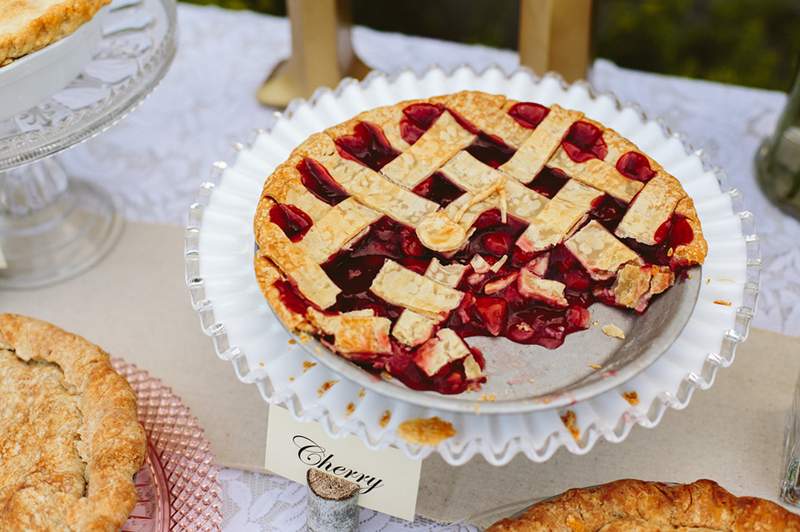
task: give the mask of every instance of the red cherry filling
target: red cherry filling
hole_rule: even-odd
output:
[[[361,292],[351,293],[342,293],[338,295],[335,305],[326,310],[333,312],[348,312],[356,310],[372,309],[376,316],[380,316],[388,318],[394,321],[398,319],[403,309],[399,307],[392,305],[370,291],[366,290]]]
[[[475,301],[475,312],[489,333],[494,336],[502,334],[505,330],[508,317],[508,304],[505,300],[498,297],[478,297]]]
[[[353,294],[367,291],[383,265],[386,257],[379,255],[354,256],[346,251],[338,254],[322,265],[323,269],[335,284],[346,294]]]
[[[309,307],[313,306],[289,281],[281,279],[277,281],[273,285],[278,291],[281,302],[291,311],[299,314],[304,315]]]
[[[547,115],[549,112],[549,108],[543,106],[535,103],[525,102],[521,102],[512,106],[508,113],[513,118],[522,126],[531,129],[535,129]]]
[[[388,257],[423,275],[434,256],[444,265],[458,263],[468,265],[475,255],[480,254],[491,266],[504,256],[510,257],[497,271],[476,272],[469,266],[457,287],[464,295],[460,304],[437,328],[450,328],[462,338],[477,336],[502,336],[520,344],[535,344],[552,349],[562,345],[567,335],[589,327],[589,306],[596,301],[614,302],[608,300],[607,293],[614,280],[595,281],[567,248],[560,244],[542,256],[522,251],[513,244],[528,225],[510,215],[504,224],[500,211],[493,209],[482,214],[473,225],[474,232],[463,250],[449,257],[434,253],[422,245],[413,229],[386,217],[379,219],[361,239],[330,258],[321,268],[342,291],[328,312],[336,313],[368,309],[395,322],[404,310],[387,302],[370,291],[370,285]],[[432,390],[442,393],[460,393],[475,386],[475,382],[467,380],[462,360],[449,362],[430,377],[414,362],[422,346],[408,347],[391,337],[392,353],[387,355],[371,353],[348,354],[349,359],[375,373],[386,371],[413,389]],[[521,294],[517,286],[517,271],[537,261],[543,277],[561,282],[565,285],[566,308],[555,308]],[[683,216],[676,215],[659,229],[659,245],[646,247],[634,242],[627,244],[639,252],[650,263],[669,264],[669,248],[692,240],[691,228]],[[613,229],[618,223],[627,208],[622,202],[606,195],[595,202],[588,216]],[[279,281],[276,285],[284,302],[295,312],[303,313],[311,304],[287,281]]]
[[[444,106],[440,105],[426,103],[410,104],[403,109],[404,116],[401,120],[400,125],[400,129],[401,137],[409,144],[413,145],[433,124],[436,120],[445,110]]]
[[[590,213],[590,217],[596,220],[612,233],[613,233],[627,210],[627,206],[624,202],[606,194],[593,203]]]
[[[309,216],[300,209],[292,205],[284,204],[275,204],[269,212],[270,221],[280,227],[292,242],[299,242],[314,223]]]
[[[588,311],[581,307],[570,307],[566,312],[545,307],[537,307],[515,313],[509,324],[507,337],[513,341],[524,344],[536,344],[551,349],[559,347],[563,342],[566,335],[577,330],[582,330],[588,328]]]
[[[355,257],[374,255],[386,257],[399,261],[409,257],[428,258],[433,257],[433,252],[424,247],[417,237],[414,229],[395,221],[388,217],[382,217],[371,226],[367,234],[352,246],[349,250],[345,250],[338,255],[345,253]]]
[[[476,140],[465,150],[474,157],[485,164],[494,168],[497,168],[509,160],[516,151],[507,145],[499,139],[493,136],[483,133],[479,133]]]
[[[446,109],[463,128],[472,133],[477,134],[481,133],[479,129],[454,110],[445,108],[442,104],[420,103],[409,105],[403,109],[403,117],[400,123],[400,129],[401,137],[409,144],[413,145],[434,123]]]
[[[462,360],[453,361],[446,364],[433,376],[426,375],[414,361],[414,352],[398,344],[393,344],[393,353],[385,363],[385,369],[391,374],[410,388],[417,390],[434,390],[443,394],[457,394],[469,389],[470,383],[466,378]],[[471,354],[481,368],[485,368],[485,362],[482,354],[477,348],[470,348]],[[481,377],[478,382],[485,382],[485,377]]]
[[[527,226],[527,223],[512,216],[507,216],[507,223],[502,223],[501,212],[497,209],[493,209],[482,214],[472,226],[475,230],[467,246],[453,257],[453,260],[466,264],[477,254],[487,257],[491,256],[499,258],[513,252],[515,248],[514,244]]]
[[[383,217],[372,225],[366,235],[348,249],[344,249],[331,257],[322,266],[323,270],[342,291],[333,307],[327,310],[343,312],[368,308],[375,310],[377,315],[397,318],[402,309],[394,307],[368,290],[384,263],[386,258],[390,258],[421,274],[425,272],[433,254],[419,242],[414,230],[387,217]]]
[[[617,170],[623,175],[631,179],[646,182],[656,175],[656,172],[651,168],[647,157],[640,153],[631,151],[626,153],[620,157],[616,164]]]
[[[554,168],[544,167],[531,182],[527,186],[531,189],[543,195],[548,198],[554,197],[561,188],[569,181],[569,177],[562,171]]]
[[[670,245],[674,247],[690,244],[694,238],[693,230],[688,220],[683,215],[674,215],[672,218],[672,225],[669,238]]]
[[[583,121],[573,123],[562,142],[562,146],[570,158],[576,162],[584,162],[593,158],[604,159],[607,153],[607,147],[603,139],[601,130],[593,124]]]
[[[460,307],[450,315],[446,325],[464,338],[475,336],[504,336],[515,342],[525,344],[537,344],[551,349],[560,346],[567,334],[588,328],[589,322],[589,314],[586,307],[594,300],[588,290],[581,294],[567,292],[573,304],[565,310],[549,307],[537,301],[526,298],[519,293],[515,283],[511,283],[503,290],[490,296],[472,296],[470,292],[465,296]],[[487,273],[482,281],[474,285],[470,285],[469,280],[463,280],[458,289],[467,290],[477,294],[482,292],[488,281],[510,275],[505,266],[497,273]]]
[[[653,264],[669,266],[673,269],[678,269],[682,266],[673,258],[674,248],[691,243],[694,237],[692,227],[686,218],[679,214],[673,214],[671,218],[660,225],[654,236],[657,243],[653,245],[642,244],[632,239],[624,239],[625,244],[636,252],[646,261]]]
[[[419,195],[437,203],[441,206],[445,207],[454,200],[463,195],[464,191],[457,186],[440,172],[436,172],[428,178],[417,185],[412,191]]]
[[[335,140],[339,153],[343,157],[357,161],[377,171],[400,154],[393,149],[383,132],[378,126],[367,122],[359,122],[354,128],[354,134],[340,137]]]
[[[349,194],[341,188],[324,167],[318,162],[309,158],[304,158],[296,167],[301,175],[301,181],[306,188],[319,199],[331,205],[335,205],[347,198]]]

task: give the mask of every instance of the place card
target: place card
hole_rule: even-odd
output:
[[[367,448],[358,438],[351,436],[333,438],[327,435],[321,425],[315,422],[299,422],[283,407],[271,405],[269,409],[265,462],[265,469],[305,485],[307,469],[313,467],[356,483],[361,487],[358,505],[408,520],[414,520],[420,475],[421,461],[408,458],[402,451],[394,448],[387,448],[375,451]]]

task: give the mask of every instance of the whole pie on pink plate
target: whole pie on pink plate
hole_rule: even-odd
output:
[[[590,304],[599,303],[644,313],[652,299],[672,286],[688,268],[702,264],[708,248],[692,201],[676,179],[624,137],[577,111],[478,92],[463,92],[377,108],[308,138],[266,180],[254,220],[256,245],[255,270],[262,292],[280,319],[291,330],[313,334],[334,352],[373,373],[390,375],[411,388],[453,394],[478,389],[485,380],[483,354],[463,339],[486,335],[556,349],[567,335],[590,327]]]

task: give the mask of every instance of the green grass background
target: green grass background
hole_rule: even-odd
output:
[[[608,58],[622,67],[771,89],[788,90],[800,59],[800,0],[594,0],[591,55]],[[518,0],[351,0],[354,22],[377,29],[512,49],[516,47],[518,24]],[[275,15],[286,15],[285,0],[188,0],[192,3],[214,4],[233,9],[247,9]]]

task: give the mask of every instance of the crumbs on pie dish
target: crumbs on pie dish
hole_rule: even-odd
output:
[[[625,333],[621,328],[614,324],[610,323],[602,326],[601,330],[606,336],[615,338],[620,339],[625,339]]]
[[[575,110],[511,100],[503,96],[467,91],[373,109],[306,139],[266,180],[253,224],[258,249],[253,263],[261,290],[278,317],[292,330],[313,335],[334,352],[378,376],[385,371],[412,389],[451,394],[478,389],[486,379],[484,354],[463,340],[473,336],[503,337],[513,342],[559,348],[567,335],[590,327],[589,305],[597,302],[639,313],[706,256],[707,247],[693,203],[676,178],[626,138]],[[604,332],[622,338],[618,331],[604,327]]]
[[[146,440],[144,430],[138,421],[135,395],[125,379],[113,370],[107,353],[79,336],[64,331],[48,323],[18,315],[0,314],[0,394],[3,403],[0,409],[0,530],[69,530],[116,531],[124,524],[138,500],[133,477],[144,462]]]

